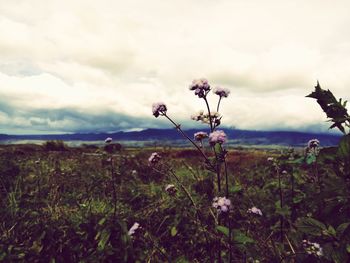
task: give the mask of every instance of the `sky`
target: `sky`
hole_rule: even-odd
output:
[[[242,129],[267,130],[295,130],[317,132],[327,132],[329,125],[324,114],[315,101],[304,97],[312,92],[318,79],[322,88],[329,89],[339,98],[349,99],[350,73],[350,2],[337,0],[254,1],[240,0],[149,0],[145,1],[95,0],[0,0],[0,133],[17,134],[83,132],[107,132],[172,127],[165,119],[152,117],[151,104],[160,101],[166,103],[169,115],[186,128],[206,127],[189,119],[192,114],[205,108],[205,104],[188,89],[193,79],[206,78],[212,87],[220,86],[228,89],[232,92],[221,104],[222,122],[224,126]],[[208,98],[214,108],[218,98],[212,93]]]

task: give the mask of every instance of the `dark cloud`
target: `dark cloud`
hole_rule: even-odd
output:
[[[11,133],[11,131],[17,131],[20,129],[22,133],[35,131],[44,132],[108,132],[133,129],[137,128],[141,129],[148,128],[157,128],[166,127],[166,122],[164,120],[149,118],[142,118],[134,117],[123,114],[108,111],[97,113],[88,112],[83,110],[71,108],[53,109],[19,109],[14,106],[0,99],[0,122],[1,132]]]

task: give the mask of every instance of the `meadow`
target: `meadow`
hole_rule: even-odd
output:
[[[153,116],[168,118],[182,136],[189,140],[190,148],[162,147],[141,147],[137,148],[117,147],[112,138],[106,138],[104,146],[87,145],[79,147],[69,147],[61,141],[49,141],[41,145],[5,145],[0,147],[0,261],[7,262],[218,262],[349,262],[350,258],[350,142],[350,137],[346,130],[350,121],[343,103],[318,86],[310,96],[316,99],[333,123],[344,135],[337,147],[322,147],[322,142],[315,139],[305,143],[305,148],[259,149],[238,149],[233,146],[225,147],[226,135],[216,128],[220,125],[221,115],[208,109],[207,113],[201,112],[192,119],[208,124],[211,134],[204,133],[189,135],[170,116],[164,103],[153,104]],[[205,101],[210,89],[204,80],[193,82],[192,89],[199,98]],[[219,96],[218,109],[221,101],[229,92],[216,89],[215,94]]]

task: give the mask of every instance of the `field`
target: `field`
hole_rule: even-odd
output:
[[[211,204],[218,192],[216,174],[209,170],[197,150],[182,148],[123,148],[111,151],[108,147],[69,147],[60,142],[49,142],[41,146],[28,144],[0,146],[1,191],[0,260],[6,262],[209,262],[343,262],[349,261],[350,239],[350,229],[349,180],[334,168],[334,161],[330,160],[329,153],[333,148],[323,148],[315,161],[310,161],[302,149],[257,150],[229,148],[226,158],[228,184],[229,212],[225,214]],[[158,152],[162,159],[156,166],[150,165],[148,159],[153,152]],[[226,181],[222,177],[221,193],[225,192]],[[174,188],[165,190],[168,184],[173,184]],[[129,229],[137,222],[135,231]]]
[[[221,88],[214,89],[214,94],[219,96],[216,113],[210,110],[207,96],[211,89],[206,79],[193,81],[191,88],[199,98],[203,99],[207,107],[207,112],[201,111],[191,118],[207,125],[211,132],[199,131],[190,136],[168,114],[166,105],[162,102],[154,103],[152,109],[154,117],[167,118],[188,145],[181,148],[163,144],[161,140],[157,143],[135,147],[115,142],[109,137],[97,145],[87,144],[79,146],[68,145],[61,141],[47,141],[41,145],[30,144],[0,145],[0,261],[7,262],[216,262],[350,262],[350,160],[350,118],[345,107],[347,102],[338,101],[329,90],[322,90],[318,83],[310,97],[315,98],[332,123],[331,128],[338,128],[343,134],[337,146],[326,147],[316,138],[309,140],[302,148],[244,147],[230,143],[224,130],[215,129],[221,125],[222,116],[218,113],[221,99],[228,97],[229,91]]]

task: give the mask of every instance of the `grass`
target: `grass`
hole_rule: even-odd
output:
[[[41,145],[0,145],[0,193],[1,197],[0,220],[0,261],[9,262],[195,262],[291,262],[345,262],[349,259],[350,233],[349,181],[337,175],[330,160],[321,156],[318,162],[317,178],[314,177],[314,165],[306,163],[301,150],[290,153],[284,149],[230,148],[226,159],[229,173],[229,196],[233,206],[228,215],[218,215],[212,205],[212,200],[217,194],[215,174],[207,170],[198,153],[190,148],[161,147],[125,148],[112,154],[104,152],[103,148],[71,147],[60,148],[61,151],[49,151]],[[162,164],[156,170],[148,165],[148,157],[155,150],[162,156]],[[308,250],[303,243],[304,239],[320,244],[323,249],[322,257]],[[174,184],[177,189],[176,195],[170,195],[164,190],[167,184]],[[136,221],[142,226],[131,237],[127,232]],[[247,213],[248,209],[255,206],[262,210],[263,216]],[[277,165],[281,175],[281,189],[278,183]],[[170,166],[180,180],[178,182],[169,171]],[[275,164],[268,163],[267,157],[274,157]],[[283,206],[280,201],[279,193],[283,194]],[[291,181],[293,175],[294,187],[292,194]],[[115,179],[112,175],[111,157]],[[280,228],[282,218],[284,229]]]

